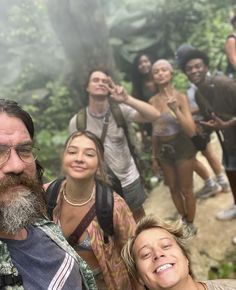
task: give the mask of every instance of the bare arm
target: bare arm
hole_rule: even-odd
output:
[[[225,52],[229,60],[229,61],[232,65],[235,70],[236,68],[236,42],[234,38],[233,37],[229,37],[226,41],[225,46]]]
[[[196,109],[191,109],[190,107],[190,111],[192,115],[198,115],[199,113],[199,109],[195,108]]]
[[[160,116],[160,112],[155,108],[151,105],[143,101],[136,99],[131,96],[128,95],[128,97],[124,103],[135,109],[137,112],[134,118],[134,121],[140,123],[151,122],[155,120]]]
[[[113,81],[111,79],[109,85],[109,90],[111,94],[111,98],[115,101],[121,103],[123,103],[135,109],[137,112],[135,116],[133,121],[136,122],[140,123],[151,122],[155,120],[160,116],[160,112],[155,108],[151,105],[145,102],[135,98],[129,95],[128,94],[123,87],[115,85]]]

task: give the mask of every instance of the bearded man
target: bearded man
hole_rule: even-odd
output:
[[[86,264],[74,251],[68,244],[62,235],[58,227],[46,218],[46,209],[41,180],[43,171],[37,159],[37,152],[38,150],[34,144],[34,127],[33,122],[29,114],[20,107],[16,102],[0,99],[0,254],[0,288],[15,289],[79,289],[96,289],[92,273]]]

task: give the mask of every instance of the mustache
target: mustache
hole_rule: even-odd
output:
[[[23,187],[34,195],[35,195],[39,205],[37,211],[42,214],[45,215],[47,211],[46,210],[46,205],[45,192],[42,186],[42,183],[35,177],[30,177],[24,173],[23,173],[19,175],[14,174],[10,174],[2,178],[0,184],[0,196],[6,191],[10,191],[12,187],[13,188],[17,186],[21,186]]]
[[[0,184],[0,193],[12,187],[19,186],[23,186],[27,188],[33,189],[40,186],[39,181],[35,178],[28,177],[26,174],[22,173],[21,175],[9,174],[9,175],[2,178]]]

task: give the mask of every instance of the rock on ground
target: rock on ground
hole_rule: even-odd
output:
[[[231,192],[227,193],[221,193],[214,197],[209,198],[205,200],[197,200],[197,207],[196,211],[195,224],[198,228],[198,234],[194,237],[190,243],[191,246],[193,271],[198,279],[207,279],[210,266],[217,266],[218,262],[222,260],[226,256],[227,252],[236,252],[236,246],[232,244],[232,238],[236,233],[236,219],[229,221],[219,221],[215,219],[215,214],[219,211],[227,208],[231,206],[233,202],[233,198]],[[151,191],[144,205],[146,214],[155,214],[162,218],[169,218],[175,216],[177,213],[174,206],[167,186],[162,183]],[[222,153],[216,135],[213,135],[212,142],[214,149],[221,161]],[[194,190],[195,192],[203,186],[203,181],[194,173]],[[203,156],[199,153],[197,157],[200,160],[210,169],[209,165]]]

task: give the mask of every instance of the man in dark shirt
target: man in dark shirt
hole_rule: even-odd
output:
[[[223,153],[223,162],[230,184],[234,200],[234,205],[230,208],[218,213],[216,217],[220,220],[224,220],[236,218],[236,119],[235,121],[236,113],[236,82],[229,78],[224,76],[207,76],[209,60],[207,55],[203,52],[195,49],[190,51],[185,56],[182,62],[182,66],[181,68],[187,76],[190,82],[194,83],[197,87],[196,100],[201,113],[206,119],[200,123],[217,130]],[[223,135],[223,139],[219,137]],[[219,133],[218,129],[221,129]]]

